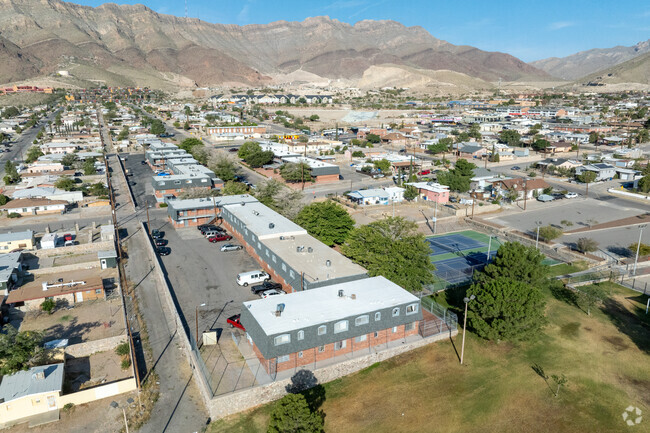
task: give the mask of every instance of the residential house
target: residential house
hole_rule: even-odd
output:
[[[581,166],[576,168],[576,176],[579,176],[586,171],[590,171],[596,173],[595,181],[612,180],[616,174],[616,167],[610,164],[604,163],[595,163]]]
[[[311,158],[300,156],[285,157],[281,160],[286,163],[303,163],[308,165],[311,170],[311,177],[318,183],[322,183],[338,181],[340,177],[340,169],[338,165]]]
[[[558,143],[553,143],[549,146],[542,150],[543,153],[553,153],[551,154],[569,152],[572,150],[573,144],[565,142],[556,142]]]
[[[64,200],[70,203],[75,203],[83,201],[83,191],[67,191],[51,187],[33,187],[35,188],[16,189],[11,196],[14,199],[23,199],[40,198],[52,200]]]
[[[459,143],[454,145],[454,147],[457,151],[460,157],[467,158],[480,158],[484,157],[487,153],[487,149],[479,145],[472,143]]]
[[[9,252],[11,253],[0,254],[0,293],[4,296],[8,295],[9,291],[13,289],[23,275],[23,252]]]
[[[415,187],[418,191],[419,197],[426,201],[430,201],[435,202],[439,204],[446,204],[449,200],[449,187],[444,185],[439,184],[434,182],[414,182],[406,184],[411,185]]]
[[[0,211],[4,211],[8,214],[16,213],[23,216],[49,214],[64,213],[68,205],[68,201],[64,200],[52,200],[44,198],[25,198],[10,201],[4,205],[0,206]]]
[[[621,168],[617,167],[615,170],[618,175],[620,180],[629,181],[634,181],[636,178],[641,172],[636,170],[625,168]]]
[[[419,298],[381,276],[344,282],[282,296],[244,302],[241,314],[241,323],[246,329],[246,335],[261,364],[268,373],[315,365],[319,362],[339,356],[360,351],[368,352],[373,347],[404,339],[418,334],[418,325],[422,319]]]
[[[114,278],[114,270],[109,274],[105,271],[99,272],[96,268],[73,271],[34,275],[34,280],[24,284],[10,291],[6,299],[6,303],[13,304],[21,311],[40,311],[40,306],[45,299],[52,299],[57,302],[69,305],[86,301],[100,299],[105,299],[105,289],[104,278]]]
[[[349,192],[345,195],[353,202],[360,205],[388,205],[390,196],[384,189],[369,189],[365,190],[358,190]]]
[[[40,146],[41,151],[45,154],[65,154],[72,153],[80,148],[77,144],[65,142],[52,142],[46,143]]]
[[[537,196],[543,194],[544,189],[551,187],[547,182],[542,179],[537,178],[531,179],[516,178],[512,179],[500,179],[494,182],[492,186],[493,195],[504,197],[508,196],[510,192],[516,192],[518,200],[525,197],[531,199]]]
[[[32,421],[37,425],[44,423],[59,420],[59,413],[58,400],[62,394],[64,379],[64,363],[38,366],[26,370],[3,376],[0,385],[0,428],[8,428],[23,423]]]
[[[11,232],[0,234],[0,253],[5,253],[20,249],[21,250],[33,250],[35,244],[34,233],[31,229],[23,231]]]
[[[32,174],[36,173],[40,174],[55,173],[59,174],[63,174],[65,167],[59,162],[40,161],[36,161],[35,163],[29,164],[21,174],[25,173]]]
[[[574,169],[582,165],[581,161],[571,159],[561,158],[548,158],[544,160],[537,163],[537,166],[547,171],[551,167],[569,170]]]
[[[385,187],[384,189],[389,196],[389,201],[394,203],[398,203],[404,201],[404,196],[405,188],[395,186],[393,187]]]

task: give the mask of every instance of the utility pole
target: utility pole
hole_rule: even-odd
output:
[[[206,305],[207,304],[203,303],[201,304],[196,306],[195,314],[196,328],[196,345],[198,350],[199,345],[199,341],[198,324],[198,311],[199,307],[202,307]]]
[[[461,350],[461,355],[460,364],[463,365],[464,353],[465,340],[466,334],[466,323],[467,319],[468,303],[473,300],[475,299],[475,295],[471,295],[468,299],[466,296],[463,300],[465,304],[464,324],[463,325],[463,336]]]
[[[540,228],[542,224],[542,222],[540,221],[536,221],[537,230],[536,239],[535,248],[538,249],[539,238],[539,234]]]
[[[471,193],[470,196],[471,198],[472,196],[472,213],[471,217],[473,220],[474,216],[474,212],[476,196],[476,194],[474,191],[474,196],[473,198]]]
[[[640,232],[639,235],[639,239],[637,244],[637,248],[634,265],[632,275],[635,276],[637,267],[638,259],[639,256],[641,243],[643,230],[646,226],[646,224],[642,224],[644,225],[639,225]]]
[[[528,181],[524,180],[524,210],[526,210],[527,202],[527,182]]]

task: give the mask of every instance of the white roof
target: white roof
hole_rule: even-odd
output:
[[[382,276],[369,278],[322,287],[309,290],[247,302],[243,304],[250,312],[267,335],[273,335],[337,320],[343,318],[372,312],[411,302],[418,303],[418,298]],[[284,303],[284,310],[279,318],[274,314],[279,303]],[[338,290],[343,290],[344,296],[338,297]],[[350,298],[353,293],[357,299]]]
[[[303,163],[307,164],[310,168],[325,167],[336,167],[336,165],[322,161],[311,158],[300,156],[289,156],[281,158],[286,162],[295,163]]]
[[[284,236],[307,234],[307,231],[298,225],[259,202],[225,205],[224,208],[244,223],[245,227],[256,235],[261,240]]]
[[[407,183],[407,185],[411,185],[419,189],[423,189],[429,191],[440,193],[449,191],[449,187],[447,186],[436,183],[418,182],[414,182],[412,183]]]

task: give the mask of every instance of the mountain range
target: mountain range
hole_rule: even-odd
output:
[[[63,69],[88,79],[141,85],[139,81],[156,78],[161,81],[192,83],[198,85],[233,83],[255,85],[265,83],[276,77],[298,72],[305,72],[330,79],[360,79],[371,66],[388,64],[421,70],[449,70],[487,81],[533,79],[549,79],[548,74],[508,54],[484,51],[468,46],[457,46],[435,38],[421,27],[407,27],[395,21],[362,21],[352,25],[325,17],[309,18],[301,22],[280,21],[264,25],[224,25],[157,13],[142,5],[126,5],[106,4],[94,8],[56,0],[0,0],[0,83],[48,74]]]
[[[631,46],[618,46],[610,48],[598,48],[580,52],[561,58],[553,57],[531,62],[530,64],[556,77],[568,80],[576,80],[623,63],[634,58],[650,52],[650,39]],[[647,70],[646,77],[650,74],[650,70]]]

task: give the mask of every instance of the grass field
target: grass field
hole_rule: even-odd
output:
[[[370,432],[611,432],[650,431],[650,321],[644,313],[646,297],[611,283],[603,283],[613,295],[589,317],[577,307],[548,294],[547,315],[549,323],[537,340],[519,344],[486,342],[468,332],[465,351],[465,366],[459,365],[456,350],[460,351],[460,335],[452,341],[439,342],[374,366],[356,374],[325,384],[325,401],[323,405],[326,431],[346,433]],[[265,432],[272,404],[212,424],[208,432]],[[548,376],[565,374],[569,381],[556,398],[544,380],[532,370],[533,363],[542,366]],[[622,421],[622,412],[630,405],[639,407],[646,415],[641,425],[631,428]]]

